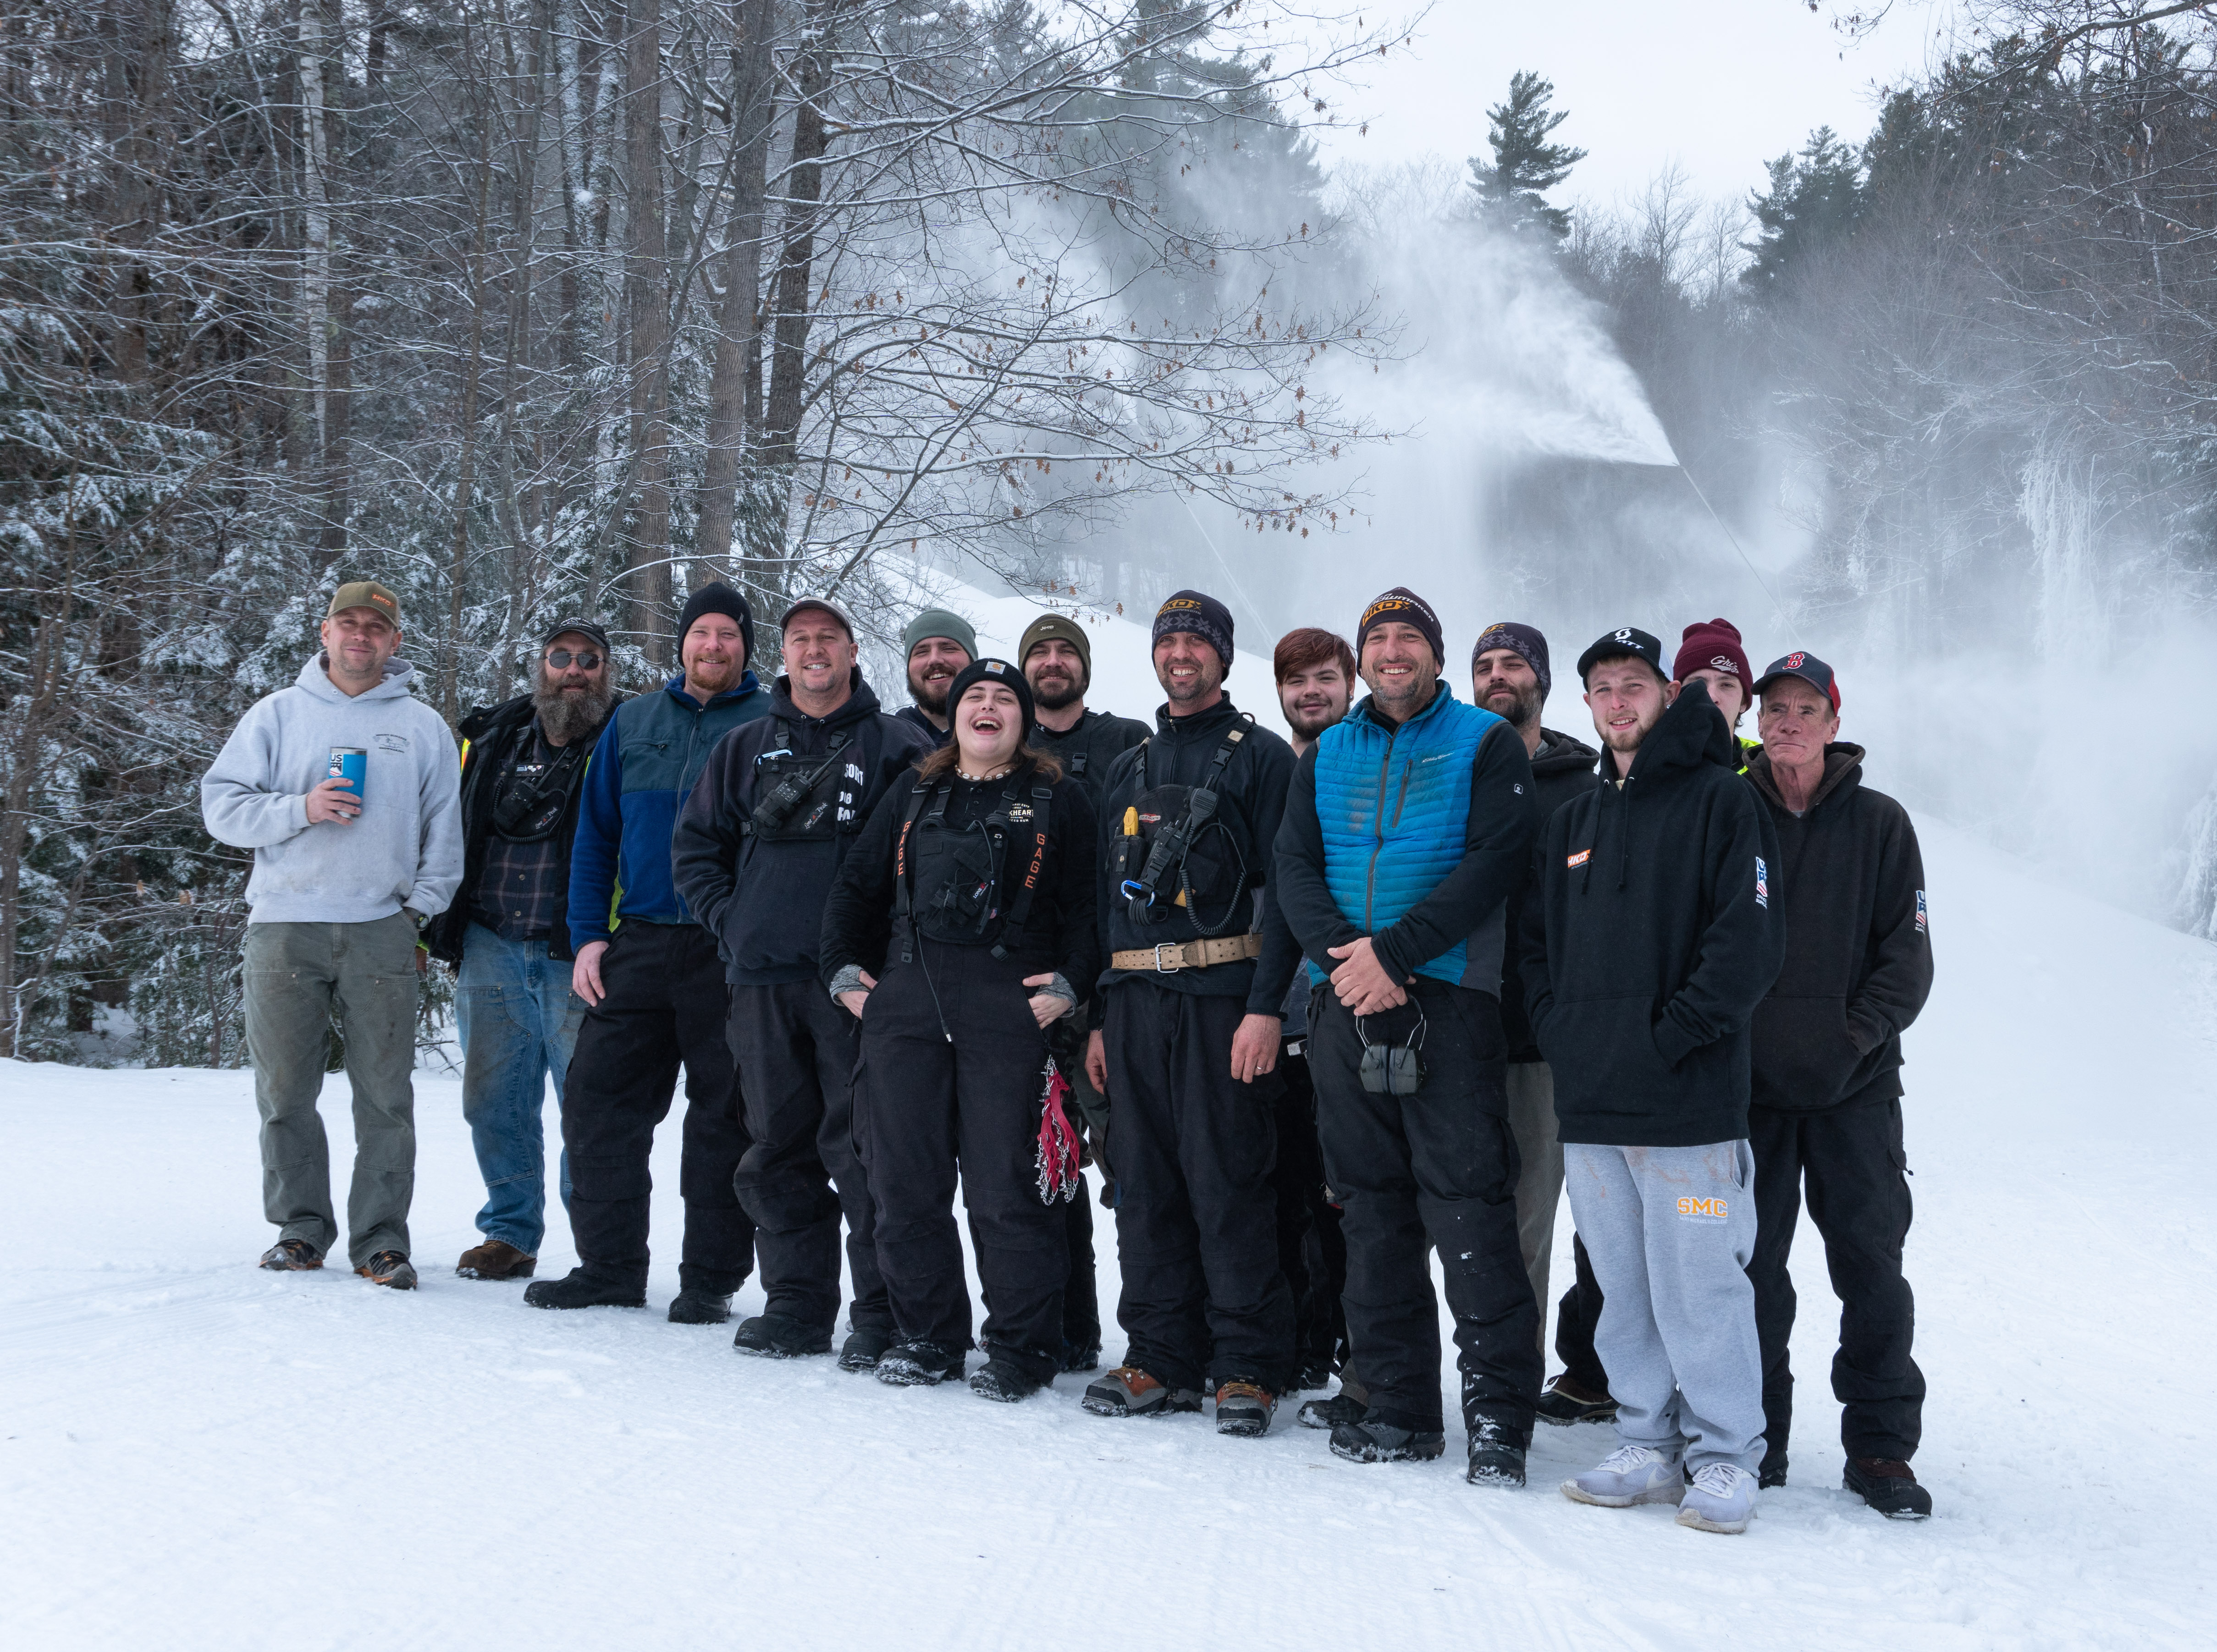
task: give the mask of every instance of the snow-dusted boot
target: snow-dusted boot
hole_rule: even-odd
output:
[[[968,1377],[968,1386],[979,1397],[1006,1403],[1018,1402],[1037,1392],[1045,1384],[1014,1361],[995,1353],[980,1370]]]
[[[324,1254],[305,1240],[294,1239],[281,1240],[262,1255],[258,1265],[261,1268],[275,1271],[303,1271],[320,1269],[324,1265]]]
[[[1444,1452],[1444,1431],[1414,1431],[1375,1421],[1366,1421],[1334,1427],[1329,1443],[1331,1453],[1348,1460],[1366,1463],[1421,1461],[1436,1458]]]
[[[714,1293],[686,1287],[672,1301],[667,1312],[668,1322],[682,1324],[720,1324],[730,1320],[731,1293]]]
[[[1216,1427],[1219,1433],[1245,1438],[1257,1438],[1267,1433],[1275,1408],[1276,1397],[1258,1384],[1243,1381],[1227,1381],[1220,1385],[1216,1396]]]
[[[1120,1365],[1088,1385],[1080,1403],[1086,1411],[1100,1416],[1154,1416],[1199,1412],[1202,1408],[1202,1396],[1195,1390],[1172,1388],[1146,1372],[1135,1367]]]
[[[1314,1429],[1329,1430],[1361,1422],[1368,1409],[1364,1402],[1343,1390],[1327,1398],[1304,1402],[1297,1414],[1297,1420],[1301,1426]]]
[[[1528,1440],[1510,1427],[1491,1417],[1479,1416],[1470,1426],[1466,1478],[1470,1483],[1522,1489],[1526,1483],[1526,1459]]]
[[[1917,1482],[1907,1462],[1899,1460],[1850,1457],[1843,1468],[1843,1486],[1889,1519],[1914,1520],[1929,1518],[1933,1509],[1930,1492]]]
[[[761,1357],[780,1359],[814,1356],[831,1353],[829,1331],[820,1333],[781,1316],[765,1314],[745,1320],[734,1335],[734,1348],[738,1352]]]
[[[1692,1529],[1729,1534],[1743,1533],[1755,1513],[1756,1476],[1733,1463],[1712,1461],[1695,1471],[1683,1495],[1677,1518],[1677,1524]]]
[[[1572,1500],[1601,1507],[1621,1507],[1646,1503],[1678,1501],[1686,1489],[1681,1458],[1646,1446],[1629,1445],[1621,1446],[1596,1467],[1561,1483],[1561,1491]]]
[[[874,1370],[882,1357],[899,1340],[891,1329],[874,1326],[855,1328],[843,1343],[837,1359],[838,1367],[843,1371],[855,1372]]]
[[[966,1350],[922,1341],[899,1342],[880,1356],[874,1369],[878,1381],[897,1386],[929,1386],[961,1376],[966,1359]]]

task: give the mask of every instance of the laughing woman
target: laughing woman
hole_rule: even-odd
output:
[[[1078,1187],[1059,1136],[1041,1127],[1049,1066],[1043,1027],[1077,1009],[1097,972],[1094,885],[1095,821],[1084,791],[1025,743],[1034,722],[1031,691],[1018,669],[1004,661],[981,658],[960,673],[949,693],[952,739],[889,789],[849,855],[826,908],[819,959],[827,989],[862,1021],[855,1120],[877,1213],[877,1250],[900,1341],[876,1365],[879,1379],[899,1385],[933,1384],[962,1373],[972,1338],[971,1307],[954,1206],[959,1171],[988,1310],[981,1336],[988,1362],[969,1379],[973,1391],[997,1401],[1020,1401],[1049,1383],[1060,1363],[1062,1291],[1066,1279],[1065,1217],[1047,1202]],[[891,921],[882,982],[869,975]]]

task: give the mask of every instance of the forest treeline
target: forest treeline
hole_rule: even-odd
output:
[[[386,0],[0,0],[0,1055],[70,1058],[104,1006],[130,1012],[148,1063],[236,1064],[243,861],[200,831],[196,780],[244,706],[293,675],[321,604],[342,575],[393,584],[429,700],[448,716],[514,692],[539,626],[581,605],[610,623],[634,680],[661,662],[675,606],[701,577],[732,578],[764,609],[796,589],[835,590],[881,626],[883,558],[950,551],[1067,601],[1114,597],[1117,515],[1152,493],[1213,501],[1265,536],[1333,522],[1332,457],[1375,434],[1320,388],[1326,354],[1390,354],[1393,325],[1336,266],[1329,191],[1301,126],[1332,118],[1384,20],[1297,34],[1262,0],[1005,0],[936,5],[888,0],[477,0],[434,6]],[[1627,213],[1561,209],[1578,160],[1535,73],[1496,108],[1490,153],[1438,207],[1471,233],[1526,236],[1600,305],[1689,470],[1729,519],[1782,487],[1813,536],[1787,600],[1898,642],[1952,649],[2024,630],[2049,660],[2150,612],[2210,606],[2217,457],[2217,6],[2134,25],[2115,0],[1980,9],[1984,44],[1891,93],[1866,139],[1813,133],[1745,210],[1696,201],[1668,174]],[[2217,909],[2217,804],[2181,849],[2180,914],[2206,933]]]

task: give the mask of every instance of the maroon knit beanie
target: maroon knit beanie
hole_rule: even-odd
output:
[[[1708,669],[1730,672],[1738,679],[1748,703],[1754,700],[1754,678],[1743,646],[1740,631],[1727,620],[1719,618],[1687,626],[1671,671],[1673,681],[1683,681],[1691,671]]]

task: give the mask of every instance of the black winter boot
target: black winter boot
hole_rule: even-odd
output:
[[[1582,1422],[1609,1422],[1616,1416],[1618,1403],[1605,1393],[1596,1396],[1587,1394],[1568,1380],[1568,1373],[1560,1373],[1552,1379],[1537,1401],[1536,1414],[1540,1421],[1556,1426],[1569,1426]]]
[[[903,1386],[934,1385],[961,1376],[966,1359],[966,1350],[919,1340],[898,1343],[880,1356],[874,1370],[877,1379],[890,1385]]]
[[[1930,1493],[1917,1482],[1910,1465],[1903,1460],[1850,1457],[1843,1468],[1843,1486],[1889,1519],[1910,1520],[1929,1519],[1933,1508]]]
[[[1767,1448],[1757,1470],[1757,1486],[1759,1489],[1782,1488],[1788,1483],[1788,1452],[1782,1445],[1769,1445]],[[1852,1460],[1849,1465],[1852,1470]]]
[[[829,1331],[818,1333],[784,1317],[765,1314],[743,1321],[734,1337],[735,1350],[760,1357],[780,1359],[828,1354],[831,1351]]]
[[[1360,1423],[1367,1414],[1367,1403],[1343,1391],[1325,1399],[1309,1401],[1303,1403],[1297,1413],[1297,1421],[1304,1427],[1315,1429],[1328,1430]]]
[[[1369,1463],[1428,1460],[1440,1457],[1444,1452],[1444,1433],[1413,1431],[1374,1421],[1338,1426],[1332,1430],[1329,1446],[1333,1454],[1352,1461]]]
[[[1526,1484],[1526,1459],[1528,1439],[1494,1418],[1481,1416],[1471,1424],[1468,1442],[1468,1463],[1466,1477],[1470,1483],[1521,1488]]]
[[[884,1355],[899,1340],[889,1328],[863,1327],[852,1330],[843,1344],[837,1359],[838,1368],[849,1373],[874,1370]]]
[[[671,1302],[667,1316],[670,1322],[682,1324],[719,1324],[729,1321],[731,1298],[730,1293],[716,1294],[689,1288],[684,1290]]]
[[[1002,1353],[994,1353],[980,1370],[970,1375],[967,1382],[972,1391],[982,1398],[1008,1403],[1022,1402],[1047,1384]]]
[[[551,1310],[580,1309],[595,1306],[641,1307],[645,1302],[644,1287],[622,1285],[593,1275],[580,1266],[559,1279],[537,1280],[527,1286],[522,1298],[528,1305]]]

